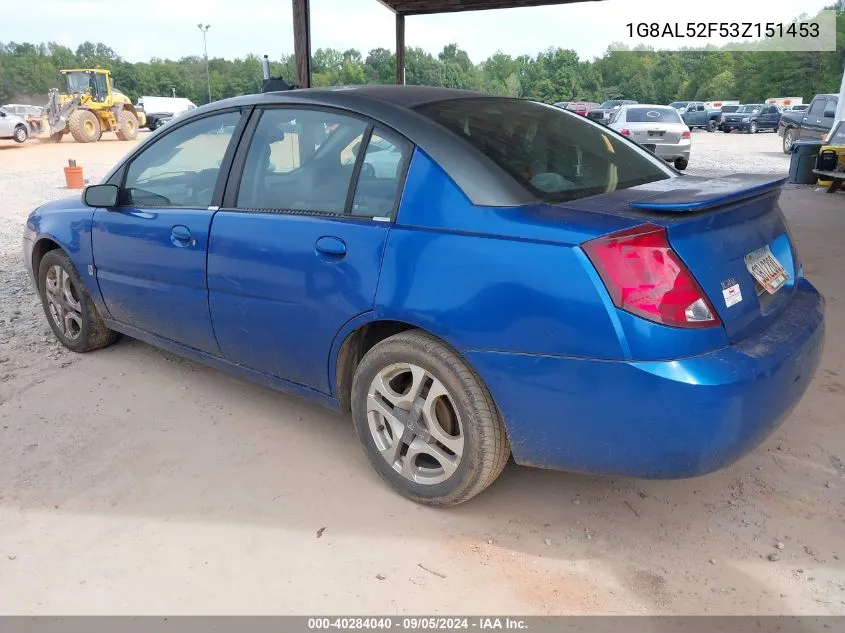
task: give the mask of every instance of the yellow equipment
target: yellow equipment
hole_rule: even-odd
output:
[[[824,153],[836,158],[836,167],[832,166],[828,171],[837,171],[842,169],[845,164],[845,146],[839,145],[825,145],[820,148],[820,156]],[[821,178],[820,177],[817,184],[821,186],[828,186],[833,182],[829,180]]]
[[[38,123],[29,121],[38,136],[60,142],[65,133],[70,132],[75,141],[82,143],[97,142],[104,132],[115,132],[119,140],[132,140],[137,137],[138,129],[146,123],[145,113],[136,110],[127,96],[113,87],[109,71],[102,69],[74,69],[60,71],[66,79],[68,93],[61,93],[56,89],[51,89],[48,102]]]

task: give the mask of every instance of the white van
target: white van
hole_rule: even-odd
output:
[[[144,111],[146,115],[146,126],[152,131],[163,124],[168,120],[181,114],[197,107],[193,102],[186,98],[163,97],[153,96],[143,96],[138,99],[136,107]]]

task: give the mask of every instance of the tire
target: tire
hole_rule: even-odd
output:
[[[47,252],[41,260],[38,270],[38,288],[43,308],[49,324],[59,341],[67,348],[75,352],[84,353],[105,347],[115,342],[120,335],[106,327],[71,260],[63,251],[57,249]]]
[[[351,405],[354,426],[365,453],[379,475],[400,494],[419,503],[431,506],[446,507],[465,502],[485,489],[500,475],[510,457],[510,446],[500,416],[489,392],[480,379],[450,348],[430,335],[414,330],[392,336],[377,344],[364,356],[355,373],[352,386]],[[413,407],[406,399],[412,388],[418,385],[425,399],[418,397]],[[404,421],[386,415],[399,408]],[[409,462],[408,453],[412,447],[416,453]],[[374,402],[380,409],[367,412]],[[410,425],[407,415],[416,414]],[[448,443],[452,450],[444,450]]]
[[[711,133],[716,131],[717,127],[717,125],[716,121],[712,119],[708,121],[707,128],[706,126],[707,132]]]
[[[749,134],[756,134],[758,131],[758,126],[757,122],[752,121],[749,126],[749,131],[748,129]]]
[[[24,143],[28,137],[28,131],[24,125],[18,125],[15,129],[13,135],[14,141],[20,144]]]
[[[80,109],[78,109],[72,113],[68,119],[68,128],[75,141],[81,143],[89,143],[98,141],[102,132],[99,120],[92,111]]]
[[[729,133],[733,130],[730,128],[724,128],[721,130],[725,133]]]
[[[788,128],[784,131],[783,140],[783,150],[784,154],[790,154],[791,152],[792,146],[795,140],[794,135],[794,131],[792,128]]]
[[[122,141],[134,140],[138,134],[139,123],[135,114],[128,110],[122,110],[118,117],[118,128],[116,132],[117,138]]]
[[[674,161],[674,165],[677,170],[681,171],[685,170],[688,166],[688,159],[682,158],[678,158]]]

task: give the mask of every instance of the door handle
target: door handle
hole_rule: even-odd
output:
[[[342,239],[331,236],[323,236],[318,239],[315,246],[317,252],[324,255],[336,257],[343,257],[346,253],[346,244]]]
[[[183,247],[196,245],[196,241],[192,236],[191,231],[185,225],[177,225],[172,228],[171,235],[171,242],[176,246]]]

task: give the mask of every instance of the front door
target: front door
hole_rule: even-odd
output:
[[[4,110],[0,109],[0,138],[9,138],[13,136],[15,124],[14,123],[13,116]]]
[[[127,165],[120,195],[120,206],[114,210],[95,210],[92,232],[93,251],[98,283],[110,317],[119,322],[208,353],[219,353],[210,320],[206,279],[206,260],[210,225],[214,212],[211,205],[221,194],[221,168],[241,116],[240,111],[228,111],[192,121],[174,128],[145,149]]]
[[[814,100],[803,118],[800,128],[800,138],[810,140],[820,140],[827,134],[828,130],[824,125],[824,113],[828,105],[828,99],[824,98],[820,98]],[[835,101],[833,107],[835,108]]]
[[[242,177],[232,173],[223,206],[213,219],[208,258],[209,298],[213,325],[224,357],[238,364],[327,393],[330,389],[328,367],[330,349],[340,329],[353,318],[372,310],[384,247],[412,146],[402,138],[372,126],[369,122],[335,111],[300,108],[269,108],[260,114],[251,143],[240,148],[234,164],[244,164]]]

